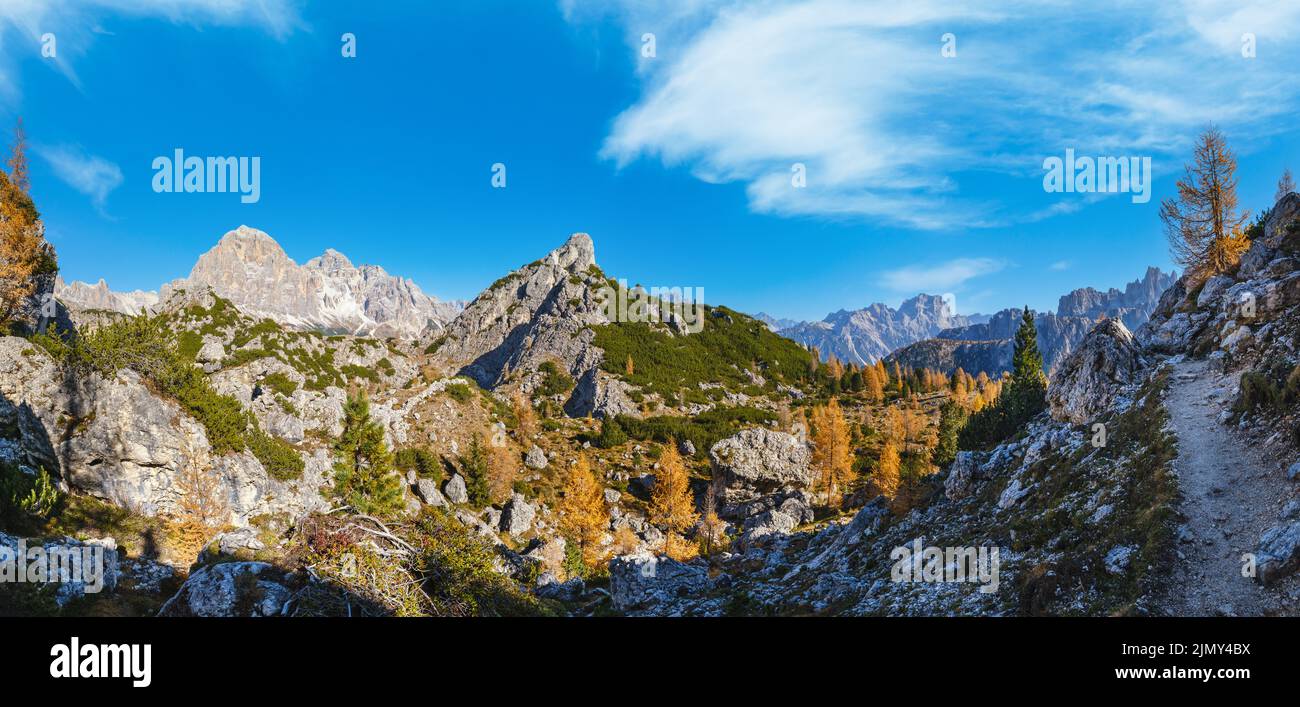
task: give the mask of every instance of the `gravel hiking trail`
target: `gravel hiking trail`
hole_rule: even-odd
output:
[[[1164,608],[1167,613],[1183,616],[1261,616],[1277,613],[1280,608],[1275,595],[1242,574],[1243,553],[1253,552],[1261,533],[1276,521],[1276,504],[1286,482],[1274,464],[1266,463],[1258,452],[1234,436],[1232,428],[1219,423],[1217,416],[1231,404],[1232,380],[1215,373],[1205,361],[1184,360],[1174,365],[1166,405],[1180,453],[1173,464],[1184,496],[1182,506],[1185,522],[1176,541],[1179,558]]]

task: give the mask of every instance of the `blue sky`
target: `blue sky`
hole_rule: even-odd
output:
[[[67,279],[106,280],[115,289],[150,289],[181,275],[224,233],[243,223],[265,230],[299,263],[330,247],[413,279],[436,297],[467,299],[508,270],[541,256],[577,230],[592,233],[605,272],[649,285],[703,287],[710,302],[804,320],[881,300],[892,305],[918,291],[955,294],[960,312],[989,311],[1022,304],[1053,310],[1058,296],[1071,288],[1121,286],[1149,265],[1171,267],[1157,215],[1200,127],[1213,120],[1239,152],[1242,206],[1268,206],[1284,166],[1300,171],[1296,69],[1300,62],[1300,4],[1285,2],[1090,3],[1084,11],[1052,2],[635,1],[293,2],[286,0],[6,0],[0,7],[0,122],[23,116],[31,145],[33,190]],[[1130,196],[1044,192],[1042,161],[1069,148],[1082,155],[1151,157],[1155,176],[1150,203],[1133,203]],[[155,194],[151,162],[178,147],[190,154],[261,157],[261,200],[244,205],[235,194]],[[357,36],[357,58],[342,58],[340,35]],[[493,190],[491,167],[506,164],[507,188]],[[41,56],[44,34],[55,34],[56,57]],[[805,166],[806,188],[790,184],[795,163]],[[945,33],[955,37],[956,56],[942,56]],[[1246,33],[1254,35],[1255,57],[1242,56]],[[654,35],[654,57],[644,56],[647,32]]]

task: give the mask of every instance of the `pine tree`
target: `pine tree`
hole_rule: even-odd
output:
[[[676,440],[669,439],[659,459],[659,468],[652,491],[649,509],[649,518],[651,522],[671,533],[681,533],[693,526],[699,516],[694,507],[694,500],[690,490],[688,473],[684,463],[677,449]]]
[[[611,416],[605,416],[601,422],[601,430],[595,444],[602,449],[609,449],[626,443],[628,439],[626,433],[618,422],[617,419]]]
[[[1284,172],[1278,183],[1277,192],[1275,196],[1275,202],[1280,200],[1288,194],[1297,191],[1289,167]]]
[[[469,501],[474,507],[481,507],[487,505],[490,501],[490,462],[487,451],[480,434],[475,434],[472,438],[466,454],[459,457],[461,470],[463,474]]]
[[[946,466],[954,461],[958,448],[958,435],[967,422],[968,415],[964,407],[954,400],[948,400],[941,406],[937,445],[934,454],[934,462],[940,466]]]
[[[1043,360],[1038,346],[1035,322],[1032,312],[1027,305],[1022,312],[1021,326],[1017,330],[1014,342],[1012,379],[1023,384],[1028,382],[1045,384],[1046,379],[1043,370]]]
[[[1242,228],[1249,215],[1248,211],[1237,212],[1236,158],[1227,145],[1225,137],[1217,128],[1211,127],[1199,137],[1194,150],[1194,163],[1185,166],[1185,177],[1177,181],[1178,196],[1162,202],[1160,212],[1175,261],[1203,277],[1221,273],[1236,263],[1250,243]]]
[[[334,494],[358,513],[383,517],[395,515],[404,509],[402,482],[394,472],[393,457],[385,444],[383,428],[370,417],[369,402],[364,394],[350,396],[344,406],[344,429],[334,447],[338,458],[334,468]]]
[[[826,406],[814,409],[814,438],[813,465],[819,476],[819,488],[825,495],[827,505],[833,507],[838,505],[841,493],[852,473],[852,459],[850,431],[837,399],[832,398]]]
[[[1038,349],[1036,329],[1032,313],[1026,305],[1022,317],[1022,321],[1015,337],[1013,356],[1013,369],[1005,388],[998,382],[988,381],[980,395],[993,402],[982,408],[978,408],[958,434],[958,446],[962,449],[985,449],[1012,435],[1046,407],[1045,397],[1047,384],[1041,355]]]
[[[577,544],[586,562],[593,565],[599,558],[599,544],[609,524],[609,514],[605,503],[602,485],[596,477],[586,456],[580,453],[576,464],[569,470],[559,507],[560,515],[560,528],[570,542]]]
[[[635,374],[635,367],[633,358],[630,353],[627,357],[625,364],[625,374],[629,377]]]

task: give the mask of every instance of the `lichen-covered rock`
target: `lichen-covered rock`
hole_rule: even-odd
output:
[[[610,564],[610,594],[613,605],[618,610],[631,613],[642,607],[654,607],[661,610],[676,599],[689,597],[705,590],[711,583],[706,566],[679,562],[666,557],[659,557],[647,552],[615,558]]]
[[[529,468],[539,470],[546,468],[548,461],[546,454],[539,446],[533,445],[525,455],[524,463]]]
[[[1081,424],[1094,420],[1111,407],[1118,390],[1133,382],[1144,366],[1143,356],[1133,336],[1120,320],[1108,319],[1096,325],[1079,346],[1058,368],[1049,387],[1047,397],[1052,414],[1056,419]]]
[[[426,478],[417,478],[415,485],[415,489],[417,494],[426,504],[437,507],[447,507],[449,504],[447,499],[438,489],[436,484],[433,480]]]
[[[458,474],[453,474],[444,486],[443,491],[446,497],[451,503],[458,504],[468,503],[469,499],[467,488],[464,479]]]
[[[962,451],[957,453],[956,457],[950,468],[944,483],[945,495],[951,500],[958,500],[971,494],[980,472],[979,461],[975,453],[970,451]]]
[[[193,573],[176,594],[165,603],[159,612],[159,616],[178,617],[264,617],[284,615],[293,593],[287,583],[283,572],[264,562],[228,562],[201,567]]]
[[[812,476],[809,467],[811,455],[808,445],[793,435],[764,428],[756,428],[742,431],[715,444],[709,452],[714,471],[714,478],[720,480],[719,500],[723,506],[722,513],[725,517],[735,517],[740,514],[742,505],[770,495],[805,490],[811,486]]]
[[[503,508],[499,527],[513,537],[519,538],[532,529],[536,511],[521,494],[515,493]]]
[[[1264,532],[1260,538],[1256,553],[1256,580],[1266,586],[1295,572],[1300,566],[1300,522],[1275,526]]]

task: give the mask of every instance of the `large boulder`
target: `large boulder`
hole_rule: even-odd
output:
[[[811,486],[813,479],[809,468],[811,454],[807,444],[793,435],[763,428],[755,428],[742,431],[715,444],[709,452],[715,478],[720,482],[719,496],[724,517],[737,517],[743,515],[742,507],[764,497],[806,490]]]
[[[453,474],[445,485],[443,490],[447,499],[454,504],[463,504],[469,501],[466,484],[463,477],[458,474]]]
[[[946,497],[951,500],[958,500],[969,496],[973,491],[975,485],[980,476],[980,464],[975,452],[967,451],[962,451],[957,453],[955,460],[951,465],[944,483]]]
[[[503,508],[499,527],[504,531],[509,533],[512,537],[519,538],[532,529],[536,511],[521,494],[515,493]]]
[[[1272,527],[1261,536],[1256,553],[1256,580],[1266,586],[1295,572],[1300,566],[1300,522],[1296,522]]]
[[[1120,389],[1134,381],[1144,365],[1142,353],[1129,330],[1117,319],[1106,319],[1092,329],[1077,348],[1058,368],[1048,389],[1047,397],[1053,418],[1077,424],[1089,422],[1108,410]]]
[[[675,599],[699,595],[711,585],[707,567],[679,562],[666,557],[657,557],[648,551],[616,558],[610,562],[610,597],[615,608],[624,612],[642,611],[649,613],[673,613],[670,607]]]
[[[257,617],[280,616],[286,613],[287,605],[293,594],[282,572],[264,562],[229,562],[202,567],[194,572],[175,595],[166,602],[159,612],[159,616],[180,617]]]

